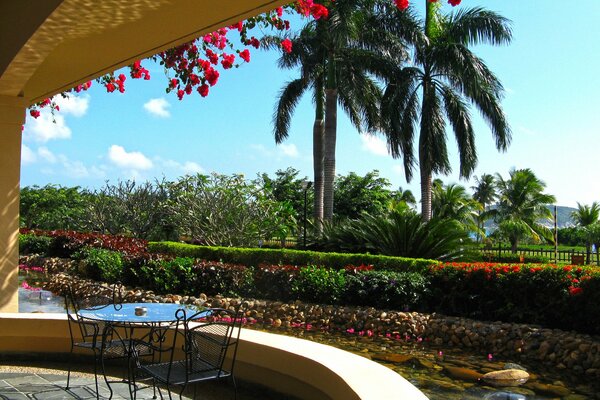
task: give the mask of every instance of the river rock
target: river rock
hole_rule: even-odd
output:
[[[514,363],[505,363],[503,369],[507,370],[508,369],[515,369],[525,371],[527,371],[528,370],[524,367],[518,364]]]
[[[536,382],[527,386],[529,387],[538,393],[543,394],[549,396],[558,397],[562,397],[567,396],[571,393],[566,387],[558,385],[550,384],[545,384]]]
[[[412,355],[406,354],[377,354],[379,355],[374,355],[373,358],[374,359],[382,361],[386,361],[396,363],[405,363],[416,358]]]
[[[459,379],[465,381],[472,381],[476,382],[480,380],[484,375],[471,369],[459,367],[446,366],[444,369],[448,375],[455,379]]]
[[[529,378],[529,374],[525,371],[517,369],[506,369],[487,373],[480,378],[488,384],[495,387],[514,386],[518,386],[524,384]]]

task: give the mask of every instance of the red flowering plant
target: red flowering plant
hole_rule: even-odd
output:
[[[192,41],[156,54],[149,58],[165,67],[168,82],[166,92],[175,92],[180,100],[196,91],[202,97],[208,96],[211,87],[216,85],[220,77],[219,67],[225,70],[238,67],[243,63],[249,63],[251,59],[250,48],[258,49],[261,41],[252,34],[257,30],[274,29],[279,31],[290,30],[290,23],[283,15],[295,14],[316,19],[327,18],[329,14],[328,7],[333,0],[297,0],[295,2],[260,15],[217,30]],[[114,72],[95,79],[99,84],[103,85],[108,93],[119,92],[123,94],[127,77],[122,73],[116,76]],[[55,96],[43,100],[31,106],[28,113],[34,118],[38,118],[41,114],[40,110],[49,106],[52,113],[60,110]],[[150,80],[150,72],[142,66],[142,61],[138,60],[129,66],[129,74],[132,79]],[[66,98],[72,93],[78,93],[89,89],[93,84],[89,81],[59,95]],[[282,50],[290,53],[293,45],[288,37],[281,41]],[[392,0],[400,10],[406,10],[409,5],[409,0]],[[240,43],[236,47],[231,38],[231,32],[236,33]],[[461,0],[448,0],[449,5],[456,6],[460,4]],[[426,0],[433,3],[439,0]]]

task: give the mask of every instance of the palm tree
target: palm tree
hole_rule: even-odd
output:
[[[341,106],[355,127],[360,131],[374,131],[379,125],[379,111],[378,106],[382,94],[375,78],[387,76],[406,56],[405,45],[398,36],[389,34],[376,14],[373,1],[349,0],[339,0],[331,4],[328,18],[309,22],[303,28],[299,34],[291,37],[293,45],[291,53],[284,53],[279,60],[279,67],[289,69],[300,67],[300,77],[288,82],[281,91],[274,113],[274,130],[276,142],[279,143],[287,138],[292,114],[299,100],[308,89],[312,90],[316,110],[313,131],[313,149],[315,181],[315,221],[330,220],[333,216],[333,186],[335,175],[335,151],[337,136],[337,106]],[[268,37],[264,42],[269,47],[274,47],[278,40]]]
[[[418,160],[421,182],[422,219],[428,221],[431,217],[432,174],[448,174],[451,170],[446,143],[446,120],[449,124],[457,141],[460,160],[460,176],[467,178],[471,175],[476,165],[475,133],[472,124],[469,103],[477,108],[490,127],[498,150],[506,151],[511,139],[511,132],[500,104],[504,86],[482,61],[468,47],[483,43],[495,45],[508,44],[512,37],[509,21],[497,13],[480,8],[465,9],[443,16],[439,11],[440,3],[426,1],[424,32],[414,38],[414,64],[400,69],[399,73],[390,80],[385,92],[382,104],[383,126],[392,156],[403,158],[407,180],[411,180],[415,159],[413,147],[416,126],[419,125],[418,150]]]
[[[474,191],[472,196],[481,206],[477,217],[478,225],[481,231],[484,232],[484,222],[489,216],[486,212],[487,206],[493,203],[497,197],[495,180],[493,175],[489,174],[482,174],[481,177],[475,177],[475,181],[476,185],[471,187]],[[481,237],[478,233],[477,242],[480,242]]]
[[[480,205],[468,194],[463,186],[455,184],[450,184],[446,186],[442,184],[434,184],[432,191],[432,216],[441,219],[445,218],[455,220],[461,223],[467,232],[474,232],[479,235],[479,227],[476,221]]]
[[[586,264],[590,264],[590,259],[592,239],[592,235],[589,229],[592,224],[598,222],[600,215],[600,206],[597,202],[593,202],[591,206],[586,205],[582,205],[579,203],[577,203],[577,210],[572,212],[571,215],[576,224],[584,230],[586,234]]]
[[[555,196],[543,193],[546,186],[544,182],[537,178],[530,169],[513,170],[509,172],[510,178],[505,181],[500,174],[496,175],[499,198],[498,206],[493,212],[498,228],[502,234],[507,237],[511,245],[512,252],[516,254],[518,242],[528,236],[532,237],[537,241],[542,237],[551,242],[553,241],[552,231],[539,222],[545,220],[550,221],[552,217],[551,211],[545,206],[556,201]]]
[[[399,187],[397,191],[393,194],[393,202],[400,202],[404,203],[408,206],[416,206],[416,199],[414,195],[411,190],[407,189],[405,190],[401,187]]]

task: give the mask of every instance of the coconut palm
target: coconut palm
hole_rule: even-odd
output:
[[[455,220],[461,223],[467,232],[473,232],[479,235],[479,227],[476,221],[480,205],[468,194],[463,186],[455,184],[444,185],[442,184],[434,184],[432,191],[432,215],[440,219],[446,218]]]
[[[585,230],[586,244],[586,263],[589,264],[590,260],[591,247],[593,240],[593,234],[589,229],[591,225],[598,222],[600,215],[600,206],[597,202],[593,202],[591,206],[578,204],[577,210],[572,212],[571,216],[577,225]]]
[[[469,103],[477,108],[490,127],[498,150],[506,151],[511,139],[511,132],[500,104],[504,86],[479,57],[470,50],[469,46],[485,43],[496,45],[506,44],[511,41],[512,35],[509,21],[497,13],[480,8],[464,9],[444,16],[439,10],[440,4],[427,1],[424,31],[414,42],[414,64],[403,68],[389,81],[382,103],[383,127],[392,156],[403,158],[406,177],[410,181],[416,161],[414,151],[415,131],[418,125],[418,161],[421,183],[422,218],[427,221],[431,216],[432,174],[448,174],[451,170],[446,143],[446,120],[454,133],[459,151],[461,177],[470,177],[476,165],[475,134],[471,119]]]
[[[487,206],[493,203],[497,197],[495,180],[493,175],[489,174],[482,174],[481,177],[475,177],[475,181],[476,185],[471,187],[474,191],[472,196],[481,206],[477,217],[478,225],[481,231],[484,232],[484,226],[485,220],[490,216],[486,212]],[[479,234],[477,238],[478,243],[481,237]]]
[[[335,175],[335,151],[337,136],[337,109],[340,105],[358,131],[374,131],[379,125],[379,113],[378,106],[382,93],[375,79],[389,75],[406,56],[405,46],[399,37],[387,32],[376,12],[373,0],[340,0],[331,4],[329,18],[308,22],[297,35],[291,36],[293,45],[291,53],[283,53],[277,64],[282,68],[291,69],[300,68],[300,77],[287,82],[281,91],[274,113],[274,131],[276,142],[280,143],[288,137],[291,118],[296,105],[307,90],[312,90],[315,107],[315,122],[313,126],[313,148],[315,183],[315,218],[318,223],[321,219],[330,220],[333,215],[333,186]],[[268,37],[263,41],[269,47],[274,47],[277,39]]]
[[[553,241],[552,231],[540,222],[546,221],[551,222],[552,214],[546,205],[556,202],[555,196],[543,193],[546,186],[544,182],[537,178],[530,169],[522,169],[518,170],[512,169],[509,174],[509,178],[505,180],[501,175],[496,174],[497,187],[499,198],[497,207],[493,212],[499,231],[510,241],[512,253],[516,253],[518,242],[527,237],[532,237],[538,242],[542,237],[551,242]]]

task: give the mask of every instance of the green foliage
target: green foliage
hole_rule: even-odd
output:
[[[210,176],[199,175],[183,177],[171,187],[172,198],[169,207],[182,233],[201,243],[212,245],[233,246],[256,246],[259,240],[272,237],[280,233],[282,227],[288,226],[293,216],[292,209],[275,201],[269,194],[252,183],[247,181],[240,175],[229,176],[214,174]]]
[[[519,242],[528,237],[532,237],[536,242],[543,238],[553,243],[552,232],[540,222],[545,220],[550,221],[552,216],[550,211],[545,205],[555,203],[555,197],[543,192],[546,186],[544,182],[537,178],[531,169],[513,170],[509,172],[510,177],[506,180],[497,174],[499,201],[493,215],[498,224],[498,232],[511,243],[512,248],[514,253]]]
[[[131,180],[126,181],[120,181],[115,184],[106,183],[102,188],[89,197],[86,226],[88,230],[104,233],[128,235],[143,239],[160,239],[173,237],[174,226],[166,207],[166,203],[169,197],[168,189],[169,183],[165,181],[147,182],[139,184]]]
[[[304,213],[304,191],[302,188],[302,179],[298,178],[299,171],[291,167],[284,170],[277,170],[273,179],[266,173],[259,174],[258,178],[255,182],[260,187],[262,187],[270,193],[276,201],[289,204],[294,210],[295,219],[298,221],[302,220]],[[307,191],[307,215],[312,215],[312,211],[313,191]]]
[[[470,249],[471,242],[467,233],[461,224],[454,220],[434,218],[424,223],[419,215],[410,209],[393,209],[386,215],[375,215],[363,214],[360,219],[325,227],[321,241],[324,248],[328,250],[356,252],[371,252],[391,256],[448,260],[464,257]]]
[[[345,288],[346,283],[345,270],[338,270],[327,268],[312,266],[308,266],[301,269],[292,284],[292,291],[297,297],[306,301],[318,303],[326,303],[333,304],[338,303]]]
[[[334,214],[337,219],[357,219],[364,212],[376,215],[384,212],[388,204],[394,198],[394,193],[387,188],[391,185],[386,178],[379,177],[379,171],[375,170],[362,177],[351,171],[347,176],[338,175],[334,184],[334,199],[335,209]]]
[[[568,227],[566,228],[560,228],[557,233],[558,243],[562,245],[575,246],[585,246],[586,238],[585,232],[581,228],[577,227]]]
[[[19,234],[19,254],[40,254],[44,255],[48,254],[52,242],[52,238],[45,236],[40,236],[32,234]]]
[[[78,252],[75,256],[80,262],[79,270],[81,274],[92,279],[113,283],[121,280],[123,273],[123,264],[121,254],[118,252],[97,248],[86,247]]]
[[[437,261],[422,259],[365,254],[353,254],[331,253],[283,249],[241,248],[201,246],[170,242],[149,242],[148,247],[148,252],[169,254],[181,257],[191,257],[209,260],[240,264],[250,266],[257,266],[264,263],[273,264],[304,266],[311,265],[325,266],[329,268],[341,269],[349,265],[372,265],[376,269],[402,271],[421,271]]]
[[[20,192],[20,226],[29,229],[33,228],[50,230],[55,229],[82,229],[86,214],[85,205],[89,198],[89,194],[78,187],[73,187],[69,188],[58,185],[48,185],[41,187],[35,185],[22,188]]]
[[[428,290],[429,283],[427,277],[422,274],[410,272],[368,271],[346,275],[346,286],[343,300],[346,305],[371,306],[385,309],[404,310],[413,310],[422,308],[422,303]]]

